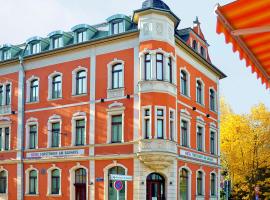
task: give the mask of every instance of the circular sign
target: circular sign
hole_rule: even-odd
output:
[[[123,185],[122,181],[117,180],[117,181],[114,182],[114,188],[118,191],[122,190],[123,186]]]

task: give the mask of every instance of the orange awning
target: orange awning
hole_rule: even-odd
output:
[[[252,70],[252,73],[256,73],[258,78],[260,78],[263,84],[266,84],[266,89],[270,88],[270,0],[238,0],[223,6],[218,5],[216,11],[217,15],[217,33],[219,34],[223,33],[225,36],[226,43],[231,43],[233,47],[234,52],[238,51],[240,59],[245,59],[246,65],[248,67],[250,66]]]

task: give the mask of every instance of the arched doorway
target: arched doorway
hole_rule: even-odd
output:
[[[75,184],[74,182],[75,189],[75,200],[86,200],[86,179],[87,181],[86,174],[86,170],[82,168],[80,168],[75,171]]]
[[[165,180],[163,176],[157,173],[152,173],[148,175],[147,180],[147,200],[165,200]]]

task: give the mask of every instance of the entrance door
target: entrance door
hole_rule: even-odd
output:
[[[161,175],[156,173],[151,173],[153,174],[148,175],[147,180],[147,195],[146,199],[149,200],[165,200],[165,180]]]
[[[82,168],[75,170],[75,185],[74,183],[75,189],[75,200],[86,200],[86,170]]]

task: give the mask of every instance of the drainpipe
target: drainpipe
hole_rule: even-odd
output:
[[[24,142],[24,116],[25,108],[24,110],[25,104],[25,100],[24,96],[25,90],[24,91],[25,77],[25,73],[23,61],[24,57],[24,54],[27,47],[27,44],[25,48],[25,49],[19,57],[19,73],[18,80],[19,78],[18,85],[18,100],[17,121],[17,150],[18,148],[17,157],[18,162],[17,167],[17,199],[19,200],[23,200],[24,198],[24,168],[23,164]]]

